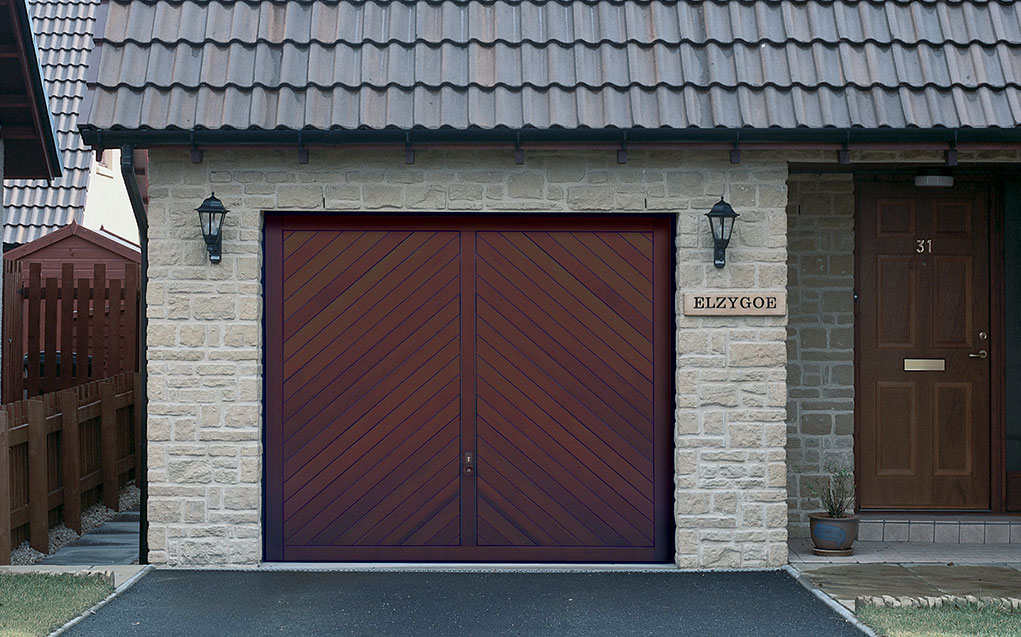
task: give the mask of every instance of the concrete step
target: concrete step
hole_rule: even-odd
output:
[[[1007,516],[983,516],[920,514],[883,514],[870,513],[861,515],[858,536],[859,541],[894,542],[984,544],[996,544],[1021,543],[1021,517]]]

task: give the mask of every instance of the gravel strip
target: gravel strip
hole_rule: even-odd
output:
[[[82,513],[82,531],[86,533],[98,527],[115,516],[116,512],[101,503],[97,503]],[[53,554],[62,547],[78,539],[81,536],[62,523],[49,529],[49,554]],[[11,565],[19,566],[32,565],[44,559],[47,555],[33,549],[27,540],[11,552]],[[122,511],[132,510],[140,504],[140,492],[133,482],[129,482],[119,491],[119,506]]]

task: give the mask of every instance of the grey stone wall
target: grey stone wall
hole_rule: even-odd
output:
[[[803,537],[808,535],[807,514],[819,510],[820,506],[807,489],[806,482],[819,480],[827,466],[853,468],[854,378],[853,360],[854,208],[853,177],[849,174],[792,174],[788,180],[788,280],[789,320],[787,328],[788,389],[787,410],[787,438],[789,530],[792,536]]]
[[[203,164],[191,164],[187,150],[150,151],[150,258],[148,295],[149,561],[175,565],[256,565],[262,556],[262,220],[264,211],[381,211],[676,212],[677,359],[676,368],[675,477],[676,562],[680,567],[729,568],[780,566],[786,562],[786,317],[683,317],[679,294],[688,291],[761,288],[784,289],[787,284],[787,170],[782,155],[747,151],[741,165],[732,165],[726,152],[630,152],[627,165],[617,165],[615,152],[529,152],[525,166],[515,166],[511,152],[429,151],[417,153],[415,165],[405,165],[403,152],[356,153],[313,149],[309,165],[298,165],[294,151],[206,151]],[[225,223],[222,264],[209,264],[193,209],[213,190],[231,211]],[[724,194],[741,215],[724,270],[712,266],[711,240],[704,214]]]

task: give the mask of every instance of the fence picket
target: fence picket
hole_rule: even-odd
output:
[[[118,457],[117,448],[116,391],[116,386],[109,382],[103,382],[99,385],[101,406],[101,419],[100,426],[102,470],[103,480],[103,494],[104,504],[109,508],[119,512],[119,490],[117,464]]]
[[[100,360],[96,362],[98,369],[98,376],[105,379],[108,375],[111,348],[107,314],[107,293],[106,268],[104,263],[95,263],[94,267],[92,296],[93,300],[93,312],[92,317],[94,346],[99,355]]]
[[[27,381],[28,396],[35,396],[39,394],[41,380],[39,376],[41,342],[40,338],[41,316],[41,291],[40,287],[41,263],[30,263],[28,298],[29,299],[28,314]]]
[[[65,263],[62,265],[61,282],[60,318],[60,347],[63,359],[59,377],[58,389],[64,389],[72,385],[72,373],[77,365],[77,355],[73,343],[74,273],[74,263]]]
[[[81,471],[80,466],[81,445],[77,395],[73,391],[65,390],[58,393],[58,403],[62,418],[62,470],[64,514],[64,525],[81,534],[81,516],[82,512],[80,486]]]
[[[58,315],[57,310],[58,303],[57,299],[58,279],[50,277],[45,279],[45,321],[42,326],[44,347],[43,352],[43,372],[41,382],[41,393],[55,392],[57,388],[57,319]]]
[[[47,435],[45,417],[45,405],[43,400],[27,400],[28,424],[28,458],[29,480],[29,517],[30,543],[33,549],[48,554],[49,512],[49,488],[47,442]]]
[[[12,551],[10,514],[11,508],[11,485],[9,484],[10,470],[8,432],[8,421],[6,412],[0,411],[0,565],[9,565]]]

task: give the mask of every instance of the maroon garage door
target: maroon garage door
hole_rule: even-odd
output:
[[[266,558],[270,560],[666,561],[671,553],[672,294],[670,221],[662,218],[524,217],[367,217],[268,215],[266,222],[266,367],[267,391]]]

